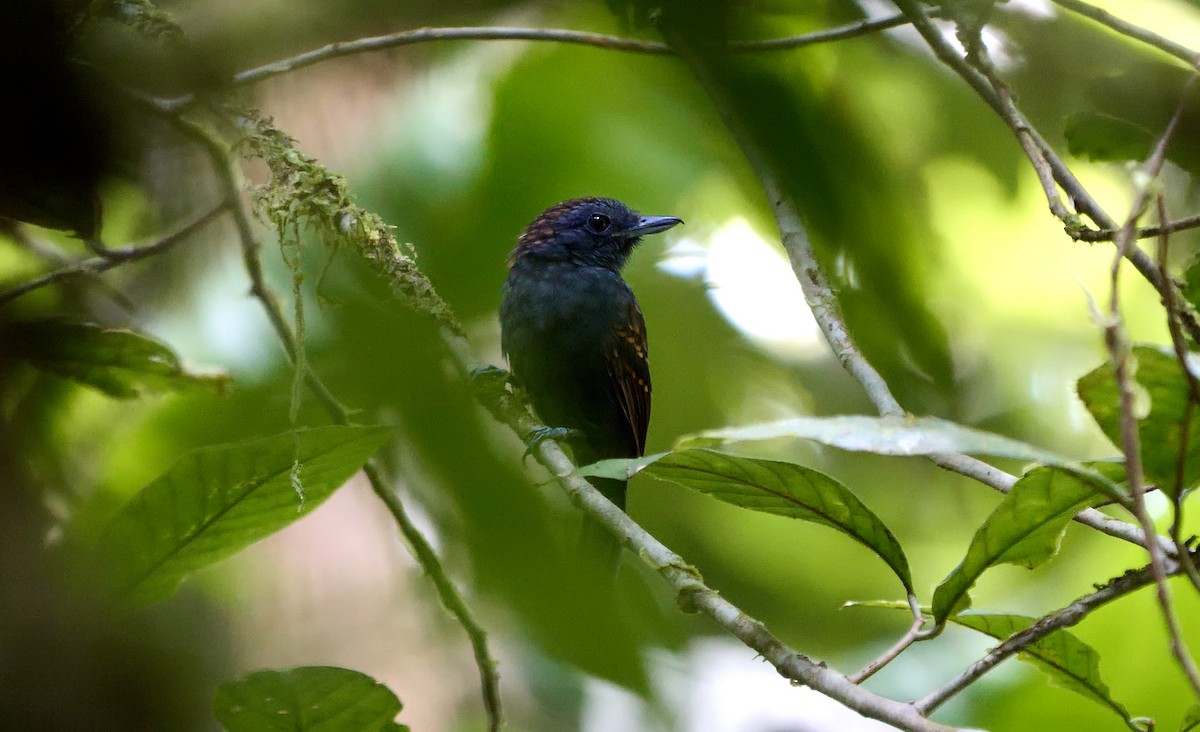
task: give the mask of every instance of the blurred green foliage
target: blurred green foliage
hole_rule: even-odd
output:
[[[775,229],[755,178],[709,101],[679,61],[568,45],[456,42],[381,52],[370,67],[351,57],[239,92],[346,178],[359,203],[391,225],[465,325],[480,356],[499,360],[495,312],[505,256],[522,226],[550,203],[581,195],[613,195],[648,213],[680,215],[687,227],[643,246],[626,271],[648,320],[655,387],[650,453],[693,431],[803,414],[871,413],[870,404],[823,346],[788,352],[753,338],[713,302],[705,275],[674,275],[659,266],[683,240],[703,249],[721,226],[738,216],[771,243]],[[802,49],[737,57],[717,69],[734,105],[798,199],[855,337],[908,409],[976,425],[1072,456],[1116,454],[1073,395],[1073,382],[1105,359],[1078,283],[1102,298],[1112,249],[1069,242],[1052,218],[1008,128],[901,30]],[[58,315],[155,334],[194,364],[230,371],[231,393],[190,392],[121,402],[31,367],[0,342],[0,581],[0,651],[0,696],[0,727],[60,729],[208,729],[211,691],[256,655],[232,646],[227,618],[242,616],[256,589],[226,564],[186,585],[182,596],[149,614],[107,624],[70,558],[87,550],[122,504],[190,449],[287,432],[293,374],[248,290],[231,226],[222,222],[168,253],[103,275],[115,291],[77,277],[0,306],[0,325]],[[718,629],[706,620],[680,614],[658,580],[630,557],[616,592],[605,594],[577,559],[577,512],[521,463],[522,446],[481,411],[449,365],[433,325],[403,308],[354,253],[305,238],[308,363],[362,424],[397,424],[401,438],[382,455],[410,504],[419,506],[447,566],[508,658],[502,671],[512,729],[578,729],[584,709],[582,671],[654,697],[649,647],[680,651]],[[4,61],[36,48],[17,68],[26,84],[9,94],[0,143],[26,156],[0,159],[0,214],[87,235],[94,196],[103,210],[102,239],[114,246],[163,229],[212,203],[211,167],[164,124],[109,92],[81,101],[70,89],[110,89],[85,70],[61,84],[68,100],[99,120],[49,143],[30,132],[71,117],[35,99],[63,70],[58,50],[87,59],[123,83],[164,96],[217,88],[228,73],[337,40],[427,25],[532,25],[652,36],[636,8],[622,6],[619,20],[601,3],[398,2],[262,2],[169,3],[191,43],[163,48],[106,15],[73,37],[41,39],[22,23],[0,24]],[[701,570],[709,583],[793,646],[850,672],[904,632],[903,616],[838,608],[849,599],[897,598],[896,578],[869,552],[835,531],[739,509],[679,487],[641,478],[631,485],[630,515]],[[1001,5],[992,17],[1014,62],[1004,70],[1025,112],[1061,151],[1070,115],[1106,115],[1157,134],[1180,72],[1141,47],[1062,12],[1051,17]],[[896,534],[926,602],[1000,499],[977,485],[910,458],[866,456],[780,441],[741,448],[753,457],[795,461],[830,474],[854,492]],[[1092,615],[1075,631],[1100,653],[1112,696],[1170,729],[1192,701],[1168,653],[1154,600],[1144,591]],[[1073,526],[1058,557],[1033,573],[1004,567],[983,575],[971,594],[976,608],[1037,617],[1146,559],[1136,548]],[[1119,729],[1112,715],[1018,669],[971,687],[940,718],[987,729]],[[740,4],[705,32],[742,39],[804,32],[860,18],[848,1]],[[951,677],[985,647],[955,630],[883,671],[868,685],[882,694],[915,697]],[[0,290],[88,252],[81,242],[46,228],[0,227]],[[1135,340],[1166,342],[1157,295],[1127,275],[1122,299]],[[1188,174],[1197,120],[1185,117],[1165,194],[1179,216],[1198,205]],[[1129,197],[1122,169],[1069,160],[1118,219]],[[1177,608],[1195,648],[1200,601],[1180,583]],[[265,228],[270,281],[283,294],[292,282]],[[1200,26],[1194,2],[1159,3],[1187,28]],[[21,213],[64,190],[67,205],[52,217]],[[317,402],[303,397],[296,425],[328,424]],[[1193,256],[1195,234],[1172,237],[1173,265]],[[446,655],[462,653],[462,635],[451,626],[438,629]],[[456,686],[462,710],[478,709],[473,679]],[[1104,149],[1135,155],[1118,134],[1101,133]],[[57,708],[33,682],[59,678]],[[56,173],[79,153],[88,161],[71,177]],[[685,717],[661,697],[666,729]],[[427,702],[397,687],[408,714]],[[271,637],[279,618],[257,618],[258,633]],[[1138,3],[1112,3],[1112,10],[1137,17]],[[460,729],[476,723],[478,711],[460,711]]]

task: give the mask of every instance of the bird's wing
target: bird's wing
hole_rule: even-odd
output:
[[[612,381],[614,394],[629,425],[638,456],[644,453],[650,413],[652,391],[650,378],[645,321],[636,301],[631,301],[627,311],[627,317],[614,328],[605,349],[608,371]]]

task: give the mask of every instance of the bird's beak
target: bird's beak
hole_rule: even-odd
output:
[[[680,218],[668,216],[644,216],[639,219],[637,224],[621,233],[622,237],[628,239],[661,232],[683,223]]]

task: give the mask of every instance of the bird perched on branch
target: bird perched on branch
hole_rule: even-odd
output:
[[[642,236],[665,231],[682,222],[677,217],[641,215],[609,197],[566,200],[544,211],[525,228],[507,262],[509,270],[500,310],[503,350],[517,379],[525,387],[540,418],[553,429],[553,437],[569,436],[578,464],[607,459],[643,456],[652,400],[645,321],[632,291],[619,273]],[[593,478],[592,483],[623,511],[626,488],[624,480]]]

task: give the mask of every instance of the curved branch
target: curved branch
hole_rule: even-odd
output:
[[[153,242],[116,249],[105,249],[106,254],[75,262],[0,293],[0,306],[41,287],[72,277],[91,275],[131,262],[166,252],[186,239],[226,210],[230,202],[224,199],[171,233]]]
[[[237,73],[229,81],[231,86],[248,85],[332,59],[429,42],[464,41],[537,41],[561,43],[648,55],[667,56],[676,54],[671,47],[661,42],[576,30],[509,27],[426,27],[388,34],[334,43]],[[866,35],[908,24],[905,14],[898,13],[881,18],[864,20],[810,33],[771,39],[732,41],[727,48],[733,52],[744,53],[789,50]],[[152,102],[163,112],[179,111],[196,103],[197,97],[191,94],[171,99],[157,99]]]
[[[1138,229],[1133,233],[1136,239],[1144,239],[1191,229],[1200,228],[1200,215],[1195,215]],[[1119,229],[1112,229],[1092,230],[1079,231],[1076,239],[1088,242],[1113,241],[1121,233]],[[1160,277],[1162,276],[1160,267]]]
[[[1130,361],[1132,356],[1119,305],[1119,274],[1125,251],[1133,245],[1133,234],[1152,197],[1156,179],[1166,158],[1166,150],[1182,116],[1192,83],[1189,81],[1165,130],[1158,139],[1154,149],[1142,169],[1142,176],[1135,178],[1138,191],[1125,224],[1116,242],[1117,248],[1111,271],[1111,294],[1107,325],[1104,330],[1105,342],[1110,354],[1120,399],[1122,450],[1133,501],[1133,512],[1148,537],[1153,533],[1154,525],[1145,505],[1145,490],[1134,382]],[[1156,588],[1156,594],[1170,641],[1171,650],[1196,694],[1200,697],[1200,671],[1183,640],[1169,590],[1162,547],[1154,542],[1147,542],[1146,547],[1150,557],[1150,565]]]
[[[1044,616],[1028,628],[1009,637],[945,685],[915,702],[914,706],[925,714],[929,714],[1003,661],[1056,631],[1076,624],[1097,608],[1154,582],[1154,574],[1150,565],[1135,571],[1129,571],[1090,594],[1080,598],[1059,610]],[[1178,563],[1172,560],[1167,572],[1172,575],[1181,571]]]
[[[1118,33],[1142,42],[1183,61],[1193,68],[1200,70],[1200,53],[1146,29],[1123,20],[1102,9],[1079,0],[1051,0],[1056,4],[1105,26]]]

